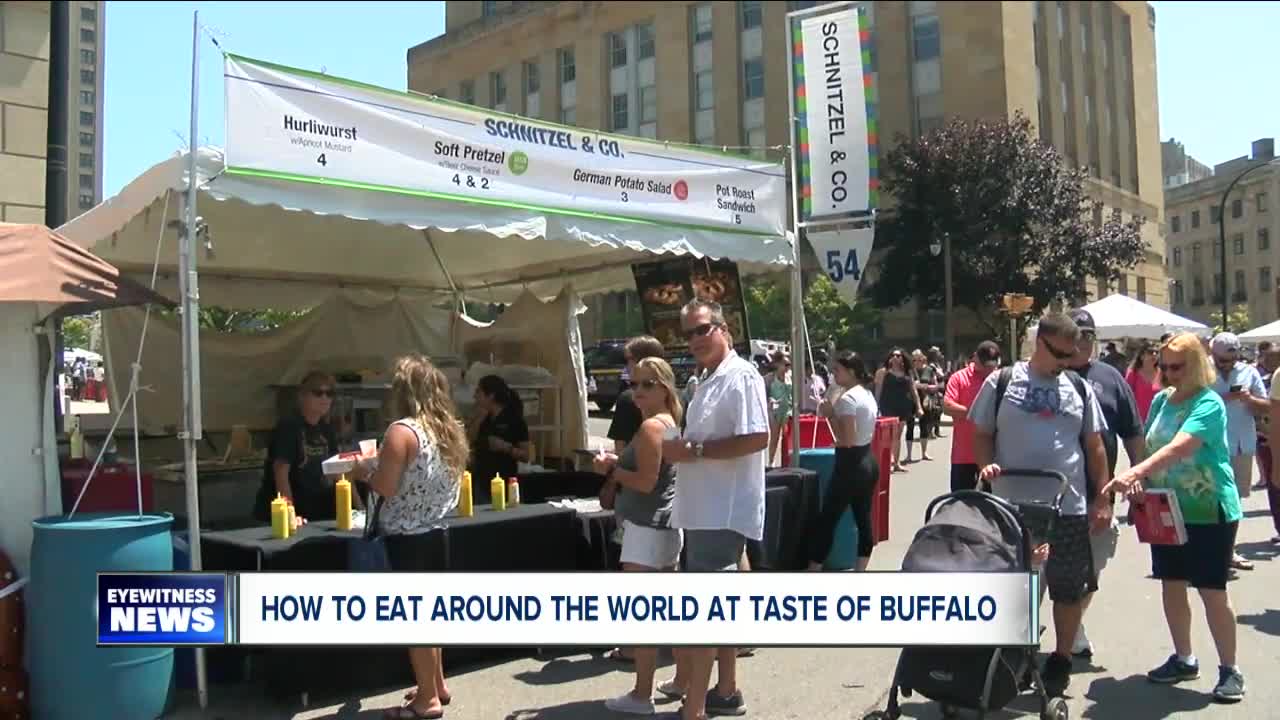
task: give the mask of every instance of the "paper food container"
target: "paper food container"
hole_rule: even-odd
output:
[[[325,475],[335,476],[350,473],[354,470],[356,462],[360,457],[360,452],[348,452],[344,453],[340,453],[325,460],[322,464],[322,470]]]

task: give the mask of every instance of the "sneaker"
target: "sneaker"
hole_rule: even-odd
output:
[[[1092,658],[1093,654],[1093,648],[1087,636],[1083,623],[1079,629],[1072,647],[1072,656],[1080,658]]]
[[[1045,662],[1041,677],[1046,694],[1050,697],[1061,697],[1069,685],[1072,668],[1071,658],[1054,653],[1048,656]]]
[[[721,697],[713,687],[707,693],[705,703],[706,712],[708,716],[741,716],[746,714],[747,710],[742,692],[738,690],[728,697]]]
[[[1220,702],[1233,703],[1241,701],[1245,695],[1245,681],[1243,675],[1237,670],[1227,667],[1220,667],[1218,684],[1214,687],[1213,694],[1214,698]]]
[[[1148,681],[1164,684],[1174,684],[1180,682],[1194,680],[1200,678],[1199,664],[1190,664],[1180,661],[1176,654],[1170,656],[1165,663],[1147,673]]]
[[[678,687],[672,679],[656,686],[656,690],[666,698],[673,700],[683,699],[685,695],[685,691]]]
[[[635,715],[654,715],[657,711],[651,699],[640,699],[635,697],[630,693],[604,701],[606,708],[614,712]]]

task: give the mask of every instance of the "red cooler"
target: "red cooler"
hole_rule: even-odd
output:
[[[800,416],[801,434],[799,445],[801,449],[825,448],[834,446],[834,438],[828,421],[824,418],[814,415],[804,415]],[[788,418],[784,425],[781,440],[781,456],[785,465],[790,465],[792,420]]]
[[[877,419],[871,446],[879,467],[879,476],[873,500],[872,511],[872,522],[874,537],[878,543],[889,539],[890,511],[890,483],[892,475],[892,446],[894,430],[900,421],[896,418],[882,418]]]
[[[110,512],[115,511],[138,512],[137,482],[134,466],[120,463],[107,464],[103,463],[98,469],[76,512]],[[93,461],[87,459],[73,460],[67,459],[62,462],[61,477],[63,508],[64,513],[71,511],[89,475]],[[153,508],[153,477],[145,471],[142,475],[142,498],[143,512],[150,512]]]

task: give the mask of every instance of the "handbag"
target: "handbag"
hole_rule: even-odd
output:
[[[361,537],[348,543],[348,570],[356,572],[387,572],[392,570],[387,552],[385,536],[381,535],[378,529],[380,513],[385,499],[373,494],[372,509],[366,517],[365,527]]]

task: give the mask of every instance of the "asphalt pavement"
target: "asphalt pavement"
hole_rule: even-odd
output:
[[[1162,718],[1280,718],[1280,686],[1268,680],[1280,663],[1280,548],[1268,542],[1274,533],[1266,506],[1266,494],[1255,491],[1245,503],[1246,515],[1239,532],[1241,553],[1255,561],[1256,569],[1243,572],[1229,587],[1239,620],[1238,657],[1248,683],[1248,698],[1236,705],[1216,705],[1209,694],[1216,679],[1217,658],[1198,601],[1192,597],[1194,646],[1202,667],[1202,679],[1175,687],[1155,686],[1146,681],[1145,672],[1163,661],[1172,650],[1161,609],[1158,583],[1150,578],[1149,551],[1124,527],[1117,555],[1108,567],[1085,625],[1096,650],[1092,662],[1078,662],[1067,694],[1072,718],[1143,720]],[[824,718],[857,719],[884,704],[899,652],[891,649],[803,649],[766,648],[738,661],[738,675],[751,717],[771,720]],[[546,658],[524,658],[456,674],[447,679],[454,698],[446,713],[448,718],[486,720],[609,720],[626,717],[604,709],[603,700],[629,690],[633,679],[628,667],[591,654]],[[890,540],[876,547],[872,570],[895,570],[922,518],[927,502],[948,489],[948,439],[930,445],[933,462],[918,462],[893,479]],[[378,718],[383,710],[400,702],[403,687],[365,698],[314,698],[312,707],[300,712],[265,706],[243,693],[228,693],[215,687],[213,705],[208,713],[182,712],[176,716],[196,718],[269,717],[308,719]],[[919,719],[942,717],[937,706],[918,696],[903,701],[903,717]],[[1010,709],[988,715],[993,718],[1039,717],[1038,703],[1029,696],[1017,699]],[[659,705],[659,718],[677,718],[678,703]],[[604,436],[608,420],[592,419],[591,435]],[[659,670],[658,681],[669,678],[673,668],[667,663]],[[1043,639],[1046,649],[1053,641],[1051,628]]]

